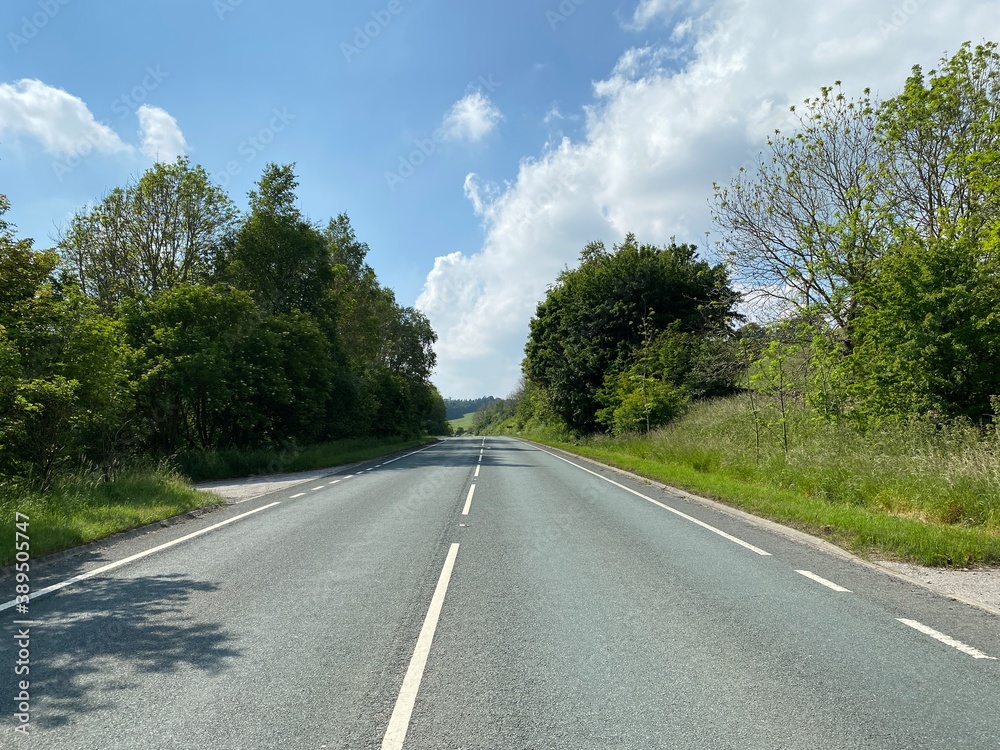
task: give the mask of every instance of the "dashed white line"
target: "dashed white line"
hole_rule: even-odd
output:
[[[307,493],[297,493],[299,494],[292,495],[290,499],[295,499],[303,496]]]
[[[355,475],[351,474],[353,475],[346,475],[344,478],[344,480],[347,480],[355,476]]]
[[[476,486],[474,483],[470,488],[468,494],[464,508],[461,515],[468,515],[475,490]]]
[[[912,620],[901,618],[897,618],[898,621],[910,627],[976,659],[996,660],[996,657],[989,656],[971,646],[965,644],[919,622]]]
[[[76,583],[92,578],[153,554],[184,542],[249,516],[279,505],[279,501],[270,504],[239,515],[192,533],[113,563],[99,567],[86,573],[72,577],[57,584],[33,591],[29,598],[33,600],[39,597],[68,587]],[[14,607],[17,603],[16,599],[0,605],[0,611]]]
[[[437,584],[396,702],[381,746],[383,750],[402,750],[414,705],[450,580],[459,548],[459,543],[453,543],[450,547],[446,560]]]
[[[475,469],[474,477],[477,478],[479,477],[480,467],[478,463]]]
[[[537,450],[543,452],[624,490],[680,517],[747,549],[761,556],[771,556],[771,554],[753,545],[680,511],[649,497],[596,472],[590,470],[556,454],[534,445]]]
[[[852,593],[850,590],[821,577],[809,571],[803,570],[796,570],[796,572],[836,592],[848,593]]]
[[[325,489],[325,486],[321,486],[317,487],[313,487],[311,491],[317,491]]]
[[[340,482],[341,480],[337,479],[339,480],[336,480],[329,482],[329,485],[334,485]]]

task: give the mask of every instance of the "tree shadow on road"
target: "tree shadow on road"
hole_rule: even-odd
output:
[[[31,603],[30,675],[32,703],[32,725],[41,731],[69,725],[96,711],[114,711],[142,694],[134,689],[151,676],[193,670],[202,675],[220,674],[242,652],[233,645],[233,638],[219,622],[194,621],[184,608],[193,597],[217,591],[218,585],[177,574],[121,579],[95,580]],[[0,696],[13,698],[17,693],[16,680],[25,679],[14,675],[13,665],[17,657],[12,636],[0,648],[0,664],[11,667],[0,672]]]

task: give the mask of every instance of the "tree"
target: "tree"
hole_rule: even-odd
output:
[[[848,99],[837,85],[823,88],[819,97],[805,101],[805,111],[797,115],[799,129],[790,136],[776,131],[754,172],[741,169],[728,187],[715,186],[715,224],[723,233],[721,244],[739,279],[751,287],[754,293],[788,311],[818,310],[828,319],[848,333],[858,313],[857,285],[869,279],[874,261],[881,255],[886,240],[888,221],[882,210],[885,188],[882,175],[883,147],[877,132],[878,105],[866,90],[861,98]]]
[[[915,242],[902,245],[881,260],[879,277],[866,292],[869,302],[859,322],[860,342],[849,363],[854,377],[852,392],[856,415],[864,422],[928,414],[944,417],[967,417],[978,423],[995,416],[994,399],[1000,392],[1000,318],[997,313],[997,302],[1000,298],[1000,239],[996,235],[982,246],[971,244],[968,238],[946,237],[934,242]]]
[[[913,235],[935,243],[957,233],[976,245],[984,240],[1000,215],[1000,60],[995,42],[973,48],[967,41],[951,59],[941,59],[940,70],[931,70],[925,75],[920,66],[915,66],[901,93],[883,103],[878,113],[878,128],[887,158],[885,165],[890,194],[887,207],[897,232],[910,244]]]
[[[279,165],[271,163],[266,166],[255,190],[249,193],[251,212],[239,229],[224,261],[225,275],[235,286],[250,292],[259,308],[268,315],[297,311],[311,313],[321,324],[328,321],[332,330],[336,304],[332,294],[334,274],[324,236],[304,218],[296,206],[295,191],[298,185],[293,165]]]
[[[630,235],[609,254],[599,243],[591,243],[583,251],[579,268],[563,272],[537,308],[526,349],[525,370],[527,378],[546,389],[552,409],[574,430],[586,432],[596,429],[601,391],[608,377],[614,377],[629,369],[643,342],[643,320],[648,317],[650,331],[659,333],[674,325],[678,332],[704,335],[721,332],[737,317],[734,309],[738,296],[729,286],[725,268],[697,260],[695,246],[671,244],[662,248],[640,244]]]
[[[239,356],[247,340],[260,326],[260,318],[248,293],[222,286],[181,285],[166,291],[151,301],[129,305],[125,309],[129,336],[138,353],[137,361],[140,408],[149,421],[152,447],[168,453],[180,448],[220,448],[232,417],[242,418],[247,429],[245,405],[255,403],[261,387],[255,372],[239,367],[247,361]],[[265,377],[279,377],[280,371],[267,366]],[[268,357],[253,364],[257,367],[273,363]]]
[[[0,463],[7,471],[34,479],[47,488],[59,466],[76,458],[93,463],[109,476],[118,464],[125,437],[123,433],[132,405],[132,385],[127,376],[129,354],[120,325],[104,315],[72,285],[55,283],[51,276],[59,260],[53,251],[35,251],[30,240],[16,240],[11,226],[0,219],[0,271],[5,283],[0,289]],[[10,204],[0,195],[0,217]]]
[[[78,212],[60,237],[59,248],[65,269],[75,276],[84,294],[95,300],[103,313],[111,312],[125,299],[148,298],[177,284],[207,281],[214,273],[218,252],[235,225],[236,209],[222,189],[211,183],[205,170],[199,166],[192,167],[185,156],[171,164],[157,163],[132,184],[112,190],[95,208]]]

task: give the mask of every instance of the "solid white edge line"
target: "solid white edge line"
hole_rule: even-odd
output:
[[[479,478],[480,466],[477,462],[477,465],[475,469],[474,478]]]
[[[280,502],[275,502],[270,504],[239,515],[208,527],[113,563],[97,568],[86,573],[72,577],[62,582],[32,592],[29,597],[30,601],[46,594],[66,588],[74,584],[94,577],[184,542],[224,526],[280,504]],[[16,606],[17,600],[15,599],[0,605],[0,612]]]
[[[898,621],[910,627],[976,659],[996,660],[996,657],[992,657],[987,655],[975,648],[954,639],[917,621],[901,618],[897,618]]]
[[[475,490],[476,486],[474,483],[470,488],[468,494],[464,508],[462,512],[462,516],[468,515]]]
[[[803,570],[796,570],[797,573],[818,583],[834,591],[844,593],[852,593],[850,590],[821,577],[809,571]]]
[[[453,543],[450,547],[404,679],[381,746],[382,750],[402,750],[416,698],[448,587],[459,548],[459,543]]]
[[[444,444],[444,442],[439,443],[435,443],[424,448],[411,452],[390,460],[385,461],[383,465],[391,463],[425,451],[439,446]]]
[[[596,472],[590,470],[558,455],[533,444],[536,449],[542,452],[554,457],[647,501],[732,542],[750,550],[761,556],[772,556],[770,553],[678,510],[636,491]]]

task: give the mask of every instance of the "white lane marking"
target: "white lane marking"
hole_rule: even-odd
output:
[[[325,489],[325,486],[321,486],[317,487],[313,487],[311,491],[317,491]]]
[[[439,446],[445,444],[444,441],[440,443],[436,443],[426,447],[403,455],[384,462],[384,465],[394,462]]]
[[[295,499],[303,496],[307,493],[297,493],[299,494],[292,495],[290,499]]]
[[[836,592],[848,593],[852,593],[850,590],[821,577],[809,571],[803,570],[796,570],[796,572]]]
[[[477,463],[481,463],[482,459],[482,455],[481,454],[478,458]]]
[[[369,472],[374,470],[374,467],[371,467],[366,470],[367,471]]]
[[[459,547],[459,543],[453,543],[450,548],[436,587],[405,676],[381,746],[383,750],[402,750],[415,701],[427,660],[454,566]]]
[[[231,518],[203,529],[118,561],[70,578],[57,584],[33,591],[28,598],[33,600],[39,597],[68,587],[74,584],[94,577],[184,542],[224,526],[280,504],[280,502],[275,502]],[[0,605],[0,612],[16,606],[17,600],[15,599]]]
[[[468,515],[475,490],[476,486],[474,483],[470,488],[463,511],[462,510],[462,515]]]
[[[373,468],[379,468],[384,464],[378,464]]]
[[[329,485],[334,485],[340,482],[342,480],[336,480],[329,482]]]
[[[916,630],[977,659],[996,660],[996,657],[991,657],[968,645],[956,640],[917,621],[901,618],[897,618],[898,621]]]
[[[761,556],[772,556],[770,553],[678,510],[636,491],[596,472],[592,471],[556,454],[537,446],[532,446],[540,451],[556,458],[645,500],[730,541],[746,548]]]
[[[348,475],[344,477],[344,480],[347,480],[355,476],[355,475],[351,474],[353,475]]]
[[[480,468],[481,468],[479,464],[478,463],[475,469],[474,477],[477,478],[479,477]]]

